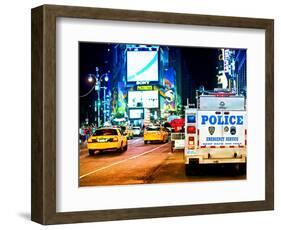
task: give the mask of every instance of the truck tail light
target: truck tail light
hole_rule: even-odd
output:
[[[194,137],[189,137],[188,140],[188,145],[194,145]]]
[[[191,134],[189,133],[194,134],[196,133],[196,129],[195,126],[187,126],[187,133]]]

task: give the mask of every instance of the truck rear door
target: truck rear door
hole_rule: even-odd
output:
[[[229,148],[244,147],[246,144],[246,129],[247,125],[246,122],[246,111],[203,111],[199,110],[197,113],[198,119],[198,147],[201,148],[207,147],[212,148]]]

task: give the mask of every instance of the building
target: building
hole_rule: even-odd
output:
[[[231,91],[240,94],[246,95],[247,87],[247,83],[246,76],[247,72],[246,67],[246,50],[244,49],[220,49],[220,51],[218,59],[218,87],[226,89],[227,88]]]
[[[240,49],[236,51],[235,60],[235,72],[237,80],[237,90],[238,94],[242,94],[246,96],[247,94],[247,74],[246,55],[246,50],[244,49]]]
[[[112,44],[110,49],[111,53],[110,64],[111,68],[109,85],[110,91],[106,94],[110,94],[111,114],[110,119],[113,124],[128,123],[141,126],[151,123],[166,120],[171,113],[177,113],[182,112],[182,103],[180,94],[181,86],[180,82],[181,78],[181,65],[178,55],[179,49],[164,46],[150,45],[122,44]]]

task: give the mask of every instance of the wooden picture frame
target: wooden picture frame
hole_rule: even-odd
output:
[[[138,11],[96,8],[50,5],[44,5],[32,9],[32,131],[32,186],[31,190],[32,194],[31,219],[36,222],[43,224],[54,224],[132,219],[164,217],[237,212],[267,210],[272,210],[274,206],[274,72],[274,21],[270,19],[247,18],[201,15]],[[63,17],[139,22],[177,24],[203,26],[230,27],[261,29],[265,30],[265,68],[265,90],[266,94],[265,103],[265,121],[267,129],[265,136],[265,200],[261,201],[207,204],[138,208],[69,212],[56,212],[56,205],[56,21],[56,17]]]

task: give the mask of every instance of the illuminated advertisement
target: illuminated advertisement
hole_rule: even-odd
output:
[[[129,109],[129,118],[132,119],[143,119],[144,117],[144,109]]]
[[[158,81],[158,51],[127,51],[127,82],[148,81]]]
[[[156,91],[129,91],[128,94],[128,107],[131,108],[135,108],[139,107],[146,108],[158,108],[159,104],[159,95],[158,91],[154,90]]]

